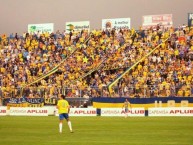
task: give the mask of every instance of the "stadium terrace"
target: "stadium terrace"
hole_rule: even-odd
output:
[[[0,54],[1,58],[0,63],[0,74],[1,90],[0,94],[5,100],[9,98],[41,98],[48,99],[57,98],[59,93],[65,93],[68,98],[115,97],[145,98],[160,97],[193,97],[193,71],[192,67],[193,57],[193,29],[187,26],[183,26],[175,29],[173,27],[169,28],[164,28],[158,25],[156,28],[142,29],[137,30],[133,29],[119,29],[93,30],[89,32],[88,30],[74,31],[71,33],[57,31],[56,33],[23,33],[23,35],[15,34],[1,36]],[[109,90],[111,83],[114,86]],[[126,72],[125,76],[120,76]],[[114,82],[118,78],[119,81]]]

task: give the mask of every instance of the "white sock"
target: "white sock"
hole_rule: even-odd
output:
[[[61,134],[62,130],[62,123],[59,123],[59,131]]]
[[[70,121],[68,121],[68,125],[71,132],[72,130],[72,126]]]

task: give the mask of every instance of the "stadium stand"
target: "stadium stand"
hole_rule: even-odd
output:
[[[2,98],[13,97],[25,97],[34,98],[38,97],[53,98],[57,98],[59,93],[64,93],[69,97],[81,97],[85,98],[94,97],[138,97],[142,98],[151,97],[163,97],[176,96],[193,97],[193,29],[188,27],[179,27],[175,33],[174,28],[164,29],[158,27],[155,29],[151,28],[146,30],[123,29],[119,30],[94,30],[90,32],[83,30],[79,32],[66,33],[57,31],[56,33],[33,34],[25,33],[20,37],[17,33],[14,35],[6,36],[5,34],[1,35],[0,44],[0,94]],[[146,55],[159,44],[162,44],[153,53],[142,61],[113,86],[113,94],[109,94],[108,85],[112,82],[130,67]],[[58,71],[50,73],[56,66]],[[168,41],[162,43],[164,39],[169,37]],[[57,65],[63,61],[62,65]],[[42,78],[40,76],[47,76]]]

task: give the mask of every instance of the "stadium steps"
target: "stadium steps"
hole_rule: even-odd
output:
[[[29,86],[40,81],[45,78],[53,74],[58,71],[59,67],[69,58],[79,49],[77,48],[74,50],[73,51],[70,55],[65,58],[56,66],[48,72],[49,73],[44,74],[32,82],[29,83],[23,86],[22,89],[23,89],[27,86]],[[82,43],[84,44],[88,42],[91,36],[89,34],[89,37]]]
[[[111,97],[112,95],[113,89],[112,88],[124,75],[130,72],[130,70],[131,70],[135,67],[141,62],[145,60],[144,59],[151,55],[156,49],[157,49],[170,38],[170,36],[166,38],[163,42],[158,45],[147,54],[131,66],[126,69],[126,71],[125,71],[112,82],[108,85],[108,89],[110,94]]]

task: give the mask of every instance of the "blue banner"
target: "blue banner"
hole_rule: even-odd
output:
[[[6,98],[3,100],[3,104],[5,105],[9,103],[10,104],[20,104],[24,103],[35,104],[39,104],[44,103],[44,98]]]
[[[143,107],[147,110],[150,107],[169,107],[173,106],[178,107],[182,106],[185,107],[193,107],[193,97],[156,97],[154,98],[127,98],[128,100],[132,105],[132,107]],[[101,98],[92,98],[93,107],[98,108],[118,108],[122,107],[124,102],[126,98],[121,97],[119,98],[105,98],[99,97]]]
[[[162,103],[166,103],[170,100],[175,100],[176,103],[180,103],[183,100],[187,100],[191,103],[193,103],[193,97],[159,97],[155,98],[127,98],[130,102],[130,103],[135,104],[150,104],[155,102],[156,101],[162,101]],[[126,98],[122,98],[123,97],[117,98],[106,98],[100,97],[102,98],[92,98],[92,102],[110,103],[122,103],[124,102]]]

